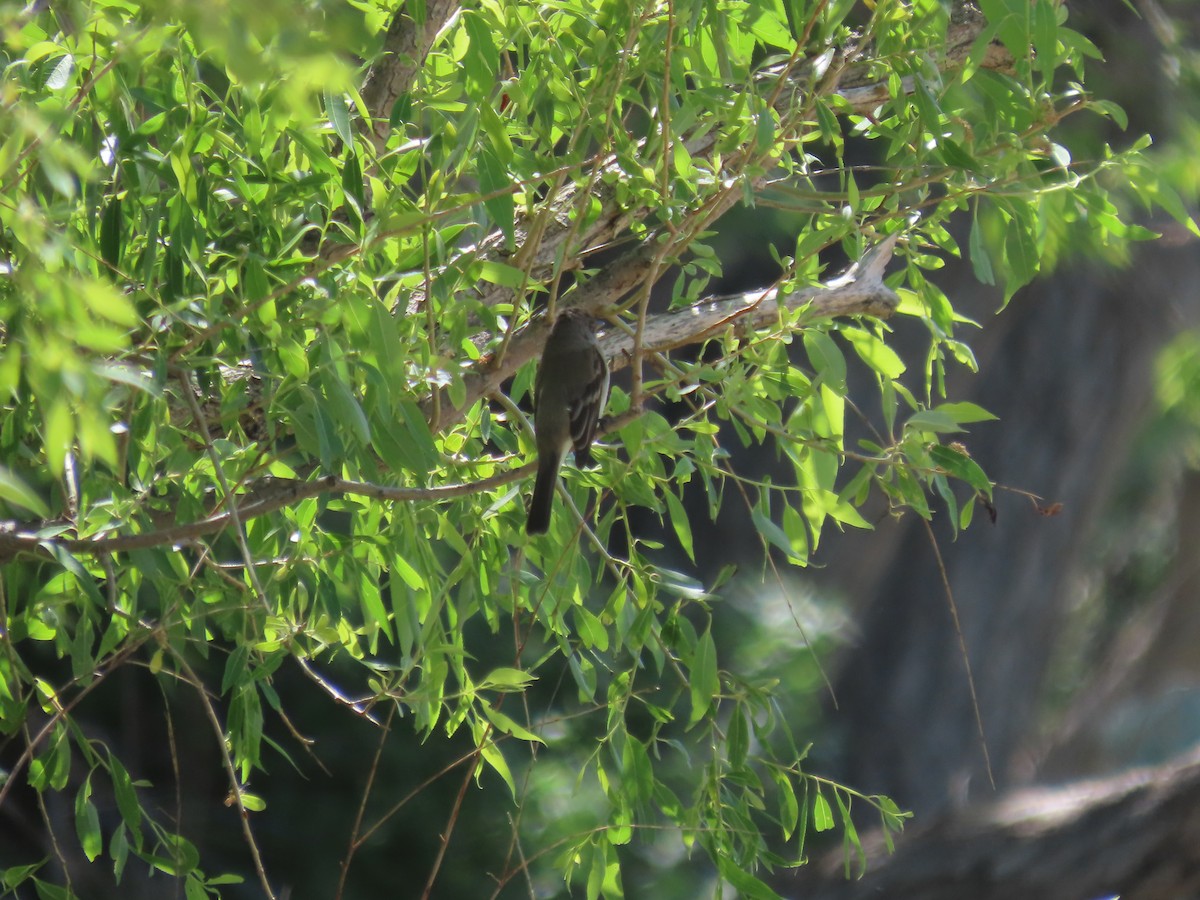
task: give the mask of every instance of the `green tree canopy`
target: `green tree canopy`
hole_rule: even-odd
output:
[[[807,564],[826,526],[869,528],[859,509],[873,491],[925,518],[937,506],[964,528],[993,487],[957,436],[987,411],[945,396],[947,365],[973,366],[964,320],[934,280],[944,258],[967,253],[979,279],[1014,293],[1076,238],[1114,249],[1147,233],[1126,223],[1109,190],[1135,177],[1141,197],[1187,217],[1139,154],[1145,142],[1069,150],[1058,133],[1067,116],[1124,114],[1085,89],[1085,63],[1097,54],[1054,0],[983,0],[978,8],[926,0],[407,3],[261,0],[256,4],[92,2],[0,7],[0,404],[0,493],[9,521],[0,537],[0,729],[6,737],[2,805],[20,784],[73,803],[73,826],[65,834],[42,804],[50,862],[0,854],[6,888],[34,879],[43,896],[68,896],[78,854],[123,876],[131,858],[180,878],[190,899],[247,876],[271,897],[283,876],[260,861],[254,834],[274,811],[251,789],[302,748],[275,683],[285,669],[303,673],[314,699],[378,726],[379,735],[467,736],[470,749],[445,776],[511,795],[516,843],[495,893],[553,872],[587,896],[622,896],[622,847],[666,830],[745,896],[774,896],[754,872],[804,862],[807,835],[837,828],[857,847],[851,805],[869,806],[894,830],[904,817],[893,802],[830,783],[804,765],[806,738],[780,719],[773,697],[795,687],[725,666],[709,615],[732,573],[705,584],[679,559],[695,558],[684,490],[751,511],[764,566]],[[232,876],[214,871],[153,803],[116,745],[81,724],[95,688],[133,665],[200,699],[253,862]],[[624,374],[609,403],[597,470],[568,473],[548,537],[525,537],[523,492],[533,468],[528,397],[549,311],[570,305],[606,315],[605,353]],[[709,243],[721,215],[739,204],[789,221],[796,237],[759,290],[735,298],[709,296],[722,262]],[[399,800],[422,785],[379,785],[376,747],[361,748],[361,812],[326,864],[346,882],[375,830],[406,811]],[[929,331],[927,357],[912,369],[890,345],[889,316],[911,317]],[[739,472],[738,449],[766,444],[790,467],[785,480]],[[440,851],[421,875],[429,892],[452,848],[458,803],[442,812]],[[849,396],[848,366],[870,372],[874,397]],[[965,249],[947,227],[954,213],[971,217]],[[869,424],[870,439],[845,440],[848,415]],[[658,517],[677,549],[637,526]],[[554,792],[576,792],[575,808],[558,809]],[[102,822],[97,796],[112,797],[116,813]]]

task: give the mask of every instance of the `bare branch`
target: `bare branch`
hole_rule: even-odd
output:
[[[867,252],[859,262],[842,275],[821,286],[782,296],[773,288],[751,292],[736,297],[706,301],[687,309],[648,318],[643,339],[646,351],[660,351],[706,340],[723,327],[737,323],[740,327],[755,328],[777,319],[779,307],[791,309],[806,307],[812,320],[848,315],[889,316],[899,303],[896,294],[881,281],[900,234],[895,233]],[[539,319],[513,339],[503,360],[486,357],[475,371],[465,377],[465,400],[459,409],[450,409],[443,401],[441,421],[430,425],[439,431],[460,423],[474,403],[498,390],[503,382],[537,354],[546,337],[546,323]],[[616,301],[637,283],[649,266],[650,249],[640,246],[576,291],[572,305],[595,312]],[[624,336],[604,341],[604,350],[618,368],[632,349],[632,339]],[[428,419],[435,406],[429,399],[421,407]]]
[[[806,309],[812,320],[849,315],[864,315],[886,318],[895,311],[900,299],[881,279],[899,236],[895,233],[873,248],[845,273],[823,285],[782,295],[776,288],[752,291],[731,297],[711,300],[686,309],[649,318],[643,335],[644,350],[661,352],[705,340],[732,325],[745,330],[766,326],[778,320],[780,310]],[[621,335],[604,340],[603,349],[612,361],[612,368],[622,368],[631,352],[632,337]]]

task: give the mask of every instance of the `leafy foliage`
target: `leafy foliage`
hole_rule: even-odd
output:
[[[988,413],[944,398],[947,360],[974,366],[954,305],[929,278],[958,247],[947,219],[970,214],[968,254],[980,279],[1013,294],[1055,253],[1065,224],[1115,244],[1145,235],[1123,223],[1102,179],[1146,175],[1139,148],[1078,160],[1051,135],[1066,115],[1122,115],[1080,85],[1093,49],[1053,0],[987,0],[983,19],[931,0],[720,2],[482,2],[470,5],[309,2],[132,4],[101,0],[53,9],[0,5],[0,307],[1,497],[12,519],[0,592],[0,728],[8,741],[1,804],[17,784],[74,798],[74,839],[46,826],[65,881],[33,859],[1,859],[6,889],[35,881],[42,896],[72,896],[69,839],[90,863],[106,858],[120,881],[131,858],[183,881],[188,898],[214,895],[241,876],[206,872],[196,846],[158,814],[114,747],[79,724],[92,690],[125,666],[195,691],[223,757],[230,794],[265,893],[273,880],[256,853],[253,827],[272,810],[247,785],[293,752],[268,737],[269,721],[290,722],[276,685],[283,666],[302,671],[316,694],[377,725],[384,742],[403,724],[419,737],[468,735],[472,750],[454,770],[529,809],[513,837],[534,847],[497,876],[497,893],[553,869],[588,897],[623,895],[622,848],[667,828],[742,895],[772,897],[763,869],[802,864],[811,833],[840,829],[850,866],[860,851],[852,804],[870,807],[889,833],[903,824],[897,805],[820,779],[775,704],[780,684],[727,669],[710,614],[725,584],[701,584],[628,514],[637,507],[667,522],[684,556],[696,558],[684,491],[698,487],[714,516],[727,501],[750,509],[765,558],[805,566],[827,525],[870,527],[859,510],[873,490],[926,518],[938,502],[964,527],[993,487],[956,436]],[[637,349],[635,374],[610,402],[613,432],[597,471],[570,475],[549,538],[527,541],[516,480],[533,449],[524,415],[541,307],[581,302],[640,328],[656,315],[649,288],[661,281],[677,309],[704,299],[721,264],[707,242],[716,219],[736,203],[787,209],[797,234],[775,286],[781,299],[819,283],[839,253],[850,259],[899,231],[898,311],[929,329],[929,355],[914,382],[881,317],[830,318],[817,301],[781,310],[766,329],[718,332],[693,360]],[[847,445],[850,370],[869,372],[882,410],[869,438]],[[363,805],[380,818],[354,824],[340,877],[371,833],[405,808],[378,786],[368,750]],[[786,483],[739,474],[732,443],[771,445],[791,468]],[[579,808],[554,818],[537,799],[553,789],[577,792]],[[393,15],[401,32],[430,33],[430,51],[390,43]],[[573,785],[538,777],[557,758],[577,767]],[[1175,209],[1169,190],[1145,178],[1145,195]],[[95,801],[101,782],[118,815],[104,822]],[[443,851],[458,817],[448,809]]]

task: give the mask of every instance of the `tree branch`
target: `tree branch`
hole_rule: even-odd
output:
[[[0,523],[0,562],[6,562],[22,552],[50,558],[50,547],[59,547],[71,553],[86,554],[109,554],[186,543],[221,531],[232,525],[271,513],[303,500],[327,494],[349,494],[402,502],[439,501],[492,489],[519,479],[534,467],[530,464],[479,481],[428,488],[395,487],[326,476],[311,481],[266,477],[248,486],[236,507],[190,523],[178,524],[136,534],[116,535],[108,534],[92,538],[69,539],[50,534],[33,532],[21,523],[11,522]]]
[[[390,117],[393,106],[400,97],[411,90],[417,74],[423,65],[437,35],[443,29],[460,7],[458,0],[427,0],[424,4],[401,4],[392,21],[384,40],[381,56],[366,76],[361,93],[365,104],[372,116],[372,136],[377,152],[381,152],[391,133]],[[419,21],[409,14],[410,9],[424,6],[425,14]]]
[[[778,320],[780,311],[805,308],[812,320],[851,315],[865,315],[888,318],[898,306],[899,298],[882,280],[885,268],[901,235],[897,231],[869,250],[843,274],[822,285],[782,295],[777,288],[761,289],[734,296],[706,301],[689,308],[651,317],[647,321],[642,340],[645,352],[663,352],[688,344],[703,342],[731,325],[746,331],[766,326]],[[601,343],[615,370],[621,368],[630,356],[633,342],[631,337],[622,334]]]
[[[868,251],[858,263],[826,284],[780,297],[776,288],[754,291],[734,297],[708,300],[687,309],[648,317],[642,343],[646,351],[661,351],[706,340],[721,329],[734,324],[749,329],[777,320],[779,308],[794,309],[806,306],[811,320],[847,315],[889,316],[899,304],[896,294],[882,282],[883,273],[900,235],[896,232]],[[460,422],[475,403],[498,390],[502,383],[539,352],[548,330],[545,321],[538,319],[513,339],[502,361],[486,356],[465,379],[465,400],[456,410],[443,401],[441,421],[430,423],[435,430],[443,430]],[[628,292],[644,273],[650,251],[646,246],[633,251],[576,291],[573,306],[596,313]],[[621,368],[632,349],[632,338],[624,336],[607,339],[602,346],[615,367]],[[431,398],[422,404],[422,411],[430,420],[436,405]]]
[[[556,199],[550,226],[544,230],[528,262],[531,284],[550,278],[559,259],[570,260],[579,256],[561,244],[571,236],[583,248],[605,245],[647,214],[648,209],[620,210],[604,177],[592,180],[602,211],[591,228],[572,230],[571,211],[578,200],[574,189],[565,188]],[[764,74],[785,80],[786,88],[777,92],[776,106],[782,116],[794,113],[796,97],[808,95],[826,78],[824,88],[846,99],[854,113],[868,114],[890,97],[887,84],[874,78],[865,49],[849,48],[841,60],[822,69],[814,63]],[[459,409],[448,408],[445,394],[436,401],[432,396],[422,403],[422,412],[436,431],[455,426],[478,400],[495,392],[518,368],[536,356],[545,340],[546,324],[539,319],[513,338],[501,360],[490,354],[479,361],[466,377],[466,399]],[[648,349],[669,347],[702,340],[727,321],[745,316],[766,300],[762,319],[746,319],[747,325],[774,317],[774,296],[753,294],[720,308],[710,303],[652,323],[667,343],[646,345]],[[602,273],[576,290],[571,305],[593,311],[616,301],[641,283],[653,266],[654,250],[647,242],[607,265]],[[895,308],[895,295],[867,300],[861,291],[845,285],[831,286],[802,299],[813,304],[814,318],[852,314],[886,315]],[[940,66],[944,73],[965,66],[987,22],[976,7],[963,2],[954,9]],[[1013,58],[997,41],[987,45],[978,65],[1001,71],[1012,70]],[[508,257],[503,235],[498,232],[467,252],[484,259]],[[692,157],[713,153],[718,136],[711,130],[685,143]],[[513,301],[513,289],[498,285],[487,285],[477,299],[487,305]],[[741,194],[731,190],[714,199],[710,220],[737,202]],[[915,91],[916,79],[910,76],[900,82],[903,93]],[[523,245],[529,234],[527,223],[518,225],[518,246]],[[625,348],[619,344],[611,348],[610,356],[617,357]],[[754,180],[757,187],[770,176],[764,175]],[[617,162],[607,164],[617,174]]]

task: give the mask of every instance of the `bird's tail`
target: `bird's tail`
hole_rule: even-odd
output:
[[[528,511],[526,530],[528,534],[544,534],[549,527],[560,461],[553,458],[547,459],[539,458],[539,462],[534,489]]]

